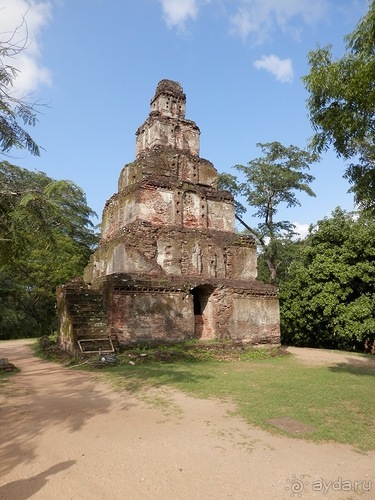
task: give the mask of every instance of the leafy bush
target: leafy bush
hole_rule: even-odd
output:
[[[336,209],[331,218],[326,218],[310,229],[310,233],[291,266],[287,278],[280,285],[282,339],[284,343],[302,346],[321,347],[350,350],[371,350],[375,340],[375,221],[363,214],[359,216],[346,213],[340,209]]]

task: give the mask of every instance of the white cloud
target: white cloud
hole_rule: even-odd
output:
[[[238,0],[238,6],[236,11],[231,18],[232,33],[237,35],[244,39],[251,35],[256,44],[264,41],[276,27],[287,33],[295,38],[299,38],[299,30],[293,24],[294,20],[299,17],[305,24],[312,24],[322,19],[328,7],[328,0]]]
[[[31,0],[1,0],[0,5],[0,42],[5,43],[9,41],[19,47],[24,47],[20,52],[10,59],[1,61],[16,68],[19,72],[14,82],[14,91],[18,94],[30,94],[43,84],[50,85],[52,78],[49,70],[42,65],[40,61],[41,53],[40,36],[41,30],[50,20],[52,16],[52,3],[48,0],[43,1]]]
[[[302,224],[297,222],[293,222],[293,224],[295,227],[295,229],[294,229],[297,234],[297,238],[305,239],[308,234],[310,225],[308,224]]]
[[[297,26],[293,24],[298,19],[307,24],[312,24],[322,19],[328,8],[330,0],[212,0],[158,0],[161,5],[164,19],[168,27],[175,27],[181,31],[185,28],[187,21],[194,21],[198,16],[199,11],[203,5],[211,3],[213,8],[217,8],[228,13],[230,21],[232,34],[237,35],[243,39],[249,38],[250,34],[256,43],[260,43],[267,39],[274,29],[278,28],[297,39],[300,35],[301,23]]]
[[[285,59],[281,59],[274,55],[264,55],[259,59],[254,62],[254,66],[258,69],[263,69],[269,72],[274,75],[277,80],[283,83],[287,83],[292,82],[293,78],[293,71],[292,62],[290,58]]]
[[[185,23],[188,19],[195,19],[197,15],[198,11],[198,0],[159,0],[161,4],[165,21],[168,27],[183,27]]]

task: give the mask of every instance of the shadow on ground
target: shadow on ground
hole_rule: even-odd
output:
[[[98,383],[94,374],[67,369],[54,363],[48,362],[35,357],[32,352],[30,343],[10,342],[0,342],[0,357],[6,357],[20,369],[20,373],[10,377],[7,382],[0,385],[0,423],[1,427],[0,442],[0,477],[6,474],[19,464],[32,462],[36,456],[35,451],[40,433],[45,429],[52,426],[66,428],[73,433],[79,431],[89,419],[99,414],[107,413],[113,403],[113,399],[104,385]],[[122,409],[126,410],[133,404],[127,400]],[[7,498],[21,498],[11,496]]]
[[[213,378],[211,375],[200,375],[198,376],[187,369],[182,369],[180,365],[177,370],[175,366],[168,364],[150,365],[144,364],[125,369],[125,372],[122,368],[117,373],[115,368],[111,373],[113,377],[112,379],[119,381],[119,387],[124,389],[136,395],[144,386],[157,388],[166,385],[170,383],[177,384],[181,382],[200,383],[201,381]]]
[[[3,486],[0,486],[0,499],[9,500],[7,499],[27,500],[43,488],[48,481],[48,477],[59,473],[75,464],[76,460],[69,460],[71,461],[62,462],[53,466],[46,470],[34,476],[25,479],[13,481]]]
[[[357,358],[353,356],[349,358],[346,358],[344,362],[338,363],[332,366],[329,366],[329,369],[334,372],[345,372],[350,373],[356,375],[375,375],[375,356],[369,358],[367,354],[366,356],[360,356]]]

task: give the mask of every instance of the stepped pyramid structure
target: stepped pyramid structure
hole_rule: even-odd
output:
[[[212,163],[199,157],[200,130],[194,122],[185,118],[186,97],[180,84],[169,80],[161,80],[157,86],[148,118],[136,132],[136,159],[121,170],[118,185],[118,192],[107,201],[103,213],[101,240],[85,271],[83,280],[76,280],[60,287],[57,294],[59,317],[59,342],[68,351],[76,351],[78,341],[99,338],[116,337],[121,345],[183,342],[190,339],[213,340],[232,340],[250,344],[280,344],[279,309],[276,287],[257,281],[257,255],[255,243],[252,237],[236,234],[233,199],[230,193],[217,189],[218,174]]]

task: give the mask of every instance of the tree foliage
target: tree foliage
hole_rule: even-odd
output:
[[[218,188],[224,190],[229,191],[233,195],[234,201],[235,214],[240,220],[240,216],[244,214],[247,211],[244,205],[238,199],[241,195],[242,188],[236,176],[228,173],[220,173],[218,177]]]
[[[341,59],[333,60],[330,46],[318,49],[309,53],[310,73],[302,79],[309,93],[308,106],[310,117],[315,133],[311,142],[313,149],[319,153],[333,146],[339,156],[346,160],[354,160],[347,167],[345,175],[351,182],[356,201],[363,209],[375,210],[375,45],[375,0],[371,0],[367,14],[360,21],[354,31],[345,38],[346,50]]]
[[[32,138],[26,128],[34,126],[37,120],[36,106],[36,102],[28,102],[27,98],[23,97],[18,97],[14,90],[14,82],[18,74],[18,70],[7,62],[20,54],[25,48],[25,44],[20,44],[15,41],[17,30],[7,39],[0,40],[0,150],[3,154],[8,152],[14,147],[28,150],[32,155],[39,155],[39,147]]]
[[[25,336],[35,336],[51,332],[55,325],[55,287],[81,274],[97,241],[91,218],[94,214],[87,205],[85,196],[82,190],[71,181],[55,181],[41,172],[31,172],[3,161],[0,165],[0,335],[3,339]]]
[[[245,182],[239,182],[236,177],[230,174],[220,174],[219,179],[219,184],[221,188],[227,189],[235,196],[243,195],[249,205],[257,210],[253,215],[263,221],[254,226],[249,226],[240,219],[238,208],[243,212],[244,206],[238,202],[235,206],[237,210],[237,219],[241,221],[249,231],[256,239],[262,250],[270,275],[270,281],[275,284],[277,280],[277,271],[282,262],[280,258],[280,247],[289,241],[294,234],[294,226],[290,221],[284,220],[280,221],[276,220],[276,215],[281,204],[285,205],[289,208],[300,204],[295,192],[304,192],[310,196],[316,196],[309,185],[315,178],[307,172],[312,162],[318,161],[318,155],[301,149],[293,145],[286,147],[278,142],[258,143],[264,156],[250,161],[247,166],[237,165],[233,167],[240,172],[244,178]]]
[[[319,347],[354,350],[373,346],[375,338],[375,221],[363,213],[359,215],[347,213],[337,208],[330,218],[325,218],[310,228],[309,236],[295,250],[295,259],[291,264],[287,277],[280,284],[281,316],[281,326],[283,342],[303,346]]]
[[[87,205],[85,194],[77,185],[70,181],[55,181],[42,172],[31,172],[13,165],[7,162],[0,162],[0,263],[8,262],[32,242],[37,234],[47,246],[52,244],[57,233],[63,234],[71,238],[85,248],[90,249],[96,240],[91,219],[94,213]]]
[[[80,275],[97,240],[91,219],[94,213],[87,205],[85,194],[79,187],[70,181],[55,181],[42,172],[32,172],[1,161],[0,166],[0,338],[10,338],[39,335],[51,332],[55,325],[55,292],[56,286]],[[0,40],[0,151],[4,156],[14,147],[28,150],[32,155],[39,155],[39,148],[26,129],[36,123],[35,103],[29,103],[26,98],[17,96],[13,85],[18,73],[17,68],[7,63],[24,51],[26,42],[20,45],[16,40],[17,30],[7,39]]]

